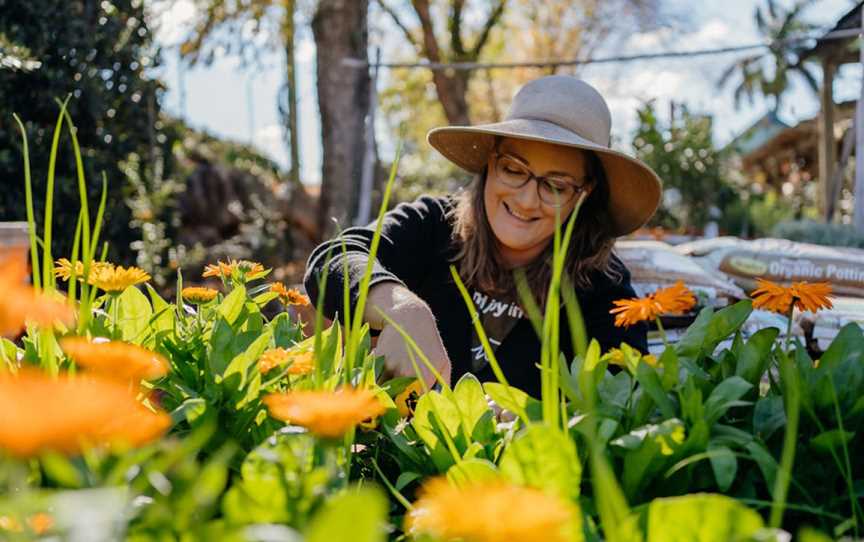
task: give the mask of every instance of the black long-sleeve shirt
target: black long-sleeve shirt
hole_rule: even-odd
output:
[[[467,308],[453,280],[449,269],[457,249],[452,240],[453,225],[447,214],[455,204],[451,198],[424,196],[411,203],[402,203],[385,215],[381,238],[372,272],[370,286],[387,281],[402,284],[426,302],[437,320],[438,330],[451,361],[453,383],[472,368],[471,349],[473,328]],[[318,278],[323,273],[329,254],[330,260],[323,309],[329,319],[343,311],[345,268],[347,262],[351,310],[358,300],[360,283],[366,268],[375,227],[375,222],[371,226],[347,228],[340,237],[319,245],[309,257],[304,283],[313,304],[318,303]],[[575,289],[589,338],[597,339],[604,351],[623,342],[647,353],[647,328],[644,324],[625,328],[614,327],[614,317],[609,313],[613,300],[635,297],[626,267],[615,257],[615,264],[621,272],[621,280],[615,281],[599,271],[591,275],[591,289]],[[509,383],[536,397],[540,396],[540,341],[527,318],[521,318],[496,348],[496,357]],[[573,351],[566,316],[562,309],[559,344],[567,359],[572,359]],[[495,380],[491,367],[487,366],[474,373],[482,382]]]

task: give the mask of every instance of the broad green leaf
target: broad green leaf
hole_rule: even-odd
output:
[[[567,499],[577,499],[580,492],[582,469],[574,441],[566,434],[555,428],[539,424],[531,424],[506,447],[500,461],[499,466],[502,474],[513,483],[535,487]]]
[[[703,344],[702,349],[705,354],[711,354],[719,343],[740,328],[752,312],[752,302],[749,300],[744,300],[732,305],[724,308],[718,311],[713,315],[706,328],[705,340]]]
[[[665,418],[671,418],[675,416],[675,409],[674,405],[667,395],[661,383],[660,378],[654,368],[647,363],[643,362],[639,362],[636,371],[636,377],[643,389],[651,398],[660,410]]]
[[[682,449],[686,438],[685,425],[675,417],[664,421],[660,424],[651,424],[640,427],[623,436],[610,442],[611,446],[625,450],[623,459],[624,470],[621,482],[626,496],[631,499],[637,498],[640,492],[650,483],[653,478],[672,464]]]
[[[769,395],[758,400],[755,405],[753,416],[753,430],[755,435],[764,441],[768,441],[775,432],[786,424],[786,415],[782,396],[775,395]]]
[[[827,454],[833,453],[839,456],[842,452],[843,444],[848,445],[855,436],[855,432],[842,431],[838,429],[833,429],[821,433],[811,439],[810,444],[814,449]]]
[[[153,312],[149,300],[136,286],[130,286],[116,298],[118,325],[122,340],[139,344],[144,340],[144,333],[148,330],[148,324]]]
[[[291,348],[297,343],[303,340],[301,327],[291,321],[288,313],[282,313],[279,314],[268,324],[273,333],[274,342],[276,347],[287,348]],[[313,342],[309,340],[308,345],[309,350],[313,347]]]
[[[777,328],[765,328],[755,332],[741,349],[735,373],[754,386],[758,386],[761,377],[767,369],[771,360],[771,351],[779,331]]]
[[[172,424],[175,425],[186,420],[189,424],[192,424],[207,411],[207,402],[202,398],[195,397],[187,399],[171,412]]]
[[[728,447],[722,446],[709,446],[709,458],[718,488],[722,491],[727,491],[731,486],[735,478],[737,471],[737,459],[734,453]]]
[[[493,413],[486,399],[482,386],[475,376],[467,372],[459,381],[453,390],[452,399],[455,403],[461,415],[462,426],[467,437],[474,441],[485,444],[493,439],[495,430]]]
[[[779,466],[773,457],[765,448],[762,444],[754,440],[745,446],[746,450],[750,453],[750,457],[756,462],[763,476],[767,489],[773,498],[777,473]]]
[[[314,517],[305,537],[305,542],[329,542],[342,541],[363,542],[382,542],[386,541],[388,504],[383,494],[377,489],[367,486],[360,488],[350,488],[327,500],[322,508]]]
[[[540,402],[518,388],[512,387],[508,387],[499,383],[488,382],[483,384],[483,388],[490,398],[502,408],[515,414],[521,409],[526,412],[530,420],[525,421],[537,421],[542,419],[542,406]]]
[[[706,307],[701,310],[696,319],[687,329],[676,344],[675,348],[679,357],[683,357],[691,359],[696,359],[700,355],[707,331],[708,325],[714,313],[712,307]]]
[[[149,295],[153,310],[153,315],[150,324],[156,332],[163,331],[169,331],[173,329],[175,315],[171,305],[167,303],[149,283],[145,283]]]
[[[647,542],[675,542],[682,541],[707,542],[727,542],[747,540],[765,526],[759,514],[733,499],[724,495],[710,494],[691,494],[686,496],[657,499],[651,502],[648,508]]]
[[[246,289],[242,286],[236,286],[222,301],[217,308],[217,314],[223,318],[229,325],[234,325],[243,310],[246,300]]]
[[[719,384],[714,389],[709,396],[704,405],[706,421],[710,426],[720,419],[729,409],[735,406],[742,406],[749,403],[738,401],[754,386],[741,377],[735,376],[726,379]]]
[[[856,323],[850,323],[842,328],[821,358],[819,365],[813,372],[815,383],[811,388],[809,399],[815,402],[817,408],[833,409],[835,392],[842,412],[849,412],[859,398],[864,387],[864,363],[860,360],[864,359],[864,332]],[[831,384],[833,378],[833,391]]]
[[[260,375],[255,363],[268,346],[271,338],[270,333],[266,332],[261,334],[246,350],[234,357],[224,371],[222,382],[227,391],[238,398],[238,393],[244,391],[251,371]],[[248,401],[248,397],[237,404],[238,409]]]
[[[462,485],[468,483],[474,483],[489,480],[499,479],[501,475],[493,463],[484,459],[473,458],[461,460],[449,468],[447,472],[447,477],[450,482],[456,485]]]
[[[415,472],[402,472],[397,479],[394,485],[396,489],[400,491],[406,487],[413,482],[417,480],[422,478],[422,474]]]
[[[443,432],[447,431],[449,435],[454,441],[462,434],[460,413],[454,404],[440,393],[435,391],[430,391],[422,396],[418,401],[411,424],[419,437],[430,451],[431,458],[440,472],[444,472],[454,463],[454,459],[449,449]],[[459,438],[463,443],[467,445],[464,438]]]

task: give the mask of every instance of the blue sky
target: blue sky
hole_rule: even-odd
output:
[[[276,53],[263,57],[263,67],[243,69],[235,58],[221,58],[209,67],[179,69],[175,45],[181,37],[194,8],[189,0],[176,0],[160,18],[159,42],[164,46],[164,64],[159,75],[169,87],[162,105],[173,114],[180,114],[181,88],[185,90],[185,119],[194,126],[205,129],[216,135],[252,144],[284,166],[287,158],[277,107],[277,94],[284,77],[283,58]],[[643,99],[657,98],[662,108],[670,99],[687,104],[693,111],[711,113],[715,118],[715,140],[724,144],[766,112],[766,105],[760,101],[735,111],[730,88],[719,92],[714,83],[722,70],[737,57],[734,53],[715,57],[704,57],[676,60],[665,59],[586,68],[580,75],[599,88],[609,103],[613,116],[613,137],[625,147],[635,126],[635,110]],[[756,0],[666,0],[671,10],[686,15],[691,22],[673,32],[666,30],[632,34],[614,53],[627,54],[672,50],[690,50],[759,42],[753,18]],[[320,180],[320,137],[315,86],[315,47],[309,32],[305,32],[297,49],[301,142],[302,179],[309,184]],[[818,112],[818,101],[806,87],[797,84],[787,97],[780,116],[788,123],[811,117]],[[855,3],[849,0],[821,0],[807,13],[809,20],[830,26]],[[861,69],[856,66],[845,67],[835,88],[837,100],[854,99],[859,91]],[[382,61],[388,61],[385,48]]]

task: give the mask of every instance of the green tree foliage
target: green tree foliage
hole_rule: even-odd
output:
[[[742,99],[746,97],[752,104],[757,94],[769,100],[772,108],[776,111],[780,108],[782,97],[789,88],[791,74],[800,77],[814,93],[819,92],[817,79],[811,68],[806,65],[800,55],[802,43],[789,43],[785,41],[794,36],[806,35],[817,29],[818,25],[802,20],[802,12],[808,7],[814,4],[817,0],[797,0],[790,8],[785,9],[775,0],[765,0],[764,6],[757,6],[754,17],[758,31],[764,39],[770,42],[769,48],[756,54],[747,56],[737,60],[725,69],[718,81],[718,87],[722,88],[736,81],[734,89],[734,98],[736,106],[740,105]]]
[[[648,102],[638,111],[639,125],[632,142],[637,156],[656,171],[664,182],[664,199],[652,223],[672,229],[701,230],[710,220],[722,218],[723,209],[737,197],[724,179],[721,164],[721,152],[715,149],[712,137],[712,117],[692,114],[685,106],[679,106],[676,116],[666,125],[658,117],[654,102]]]
[[[109,194],[102,238],[111,239],[111,257],[127,263],[131,257],[130,242],[138,237],[130,227],[130,211],[124,203],[126,179],[119,165],[132,154],[139,154],[145,167],[160,146],[171,145],[159,121],[159,82],[146,75],[157,59],[142,0],[0,0],[0,184],[0,216],[4,220],[22,220],[25,216],[21,135],[11,115],[16,112],[25,123],[29,138],[38,224],[42,223],[49,150],[59,107],[55,100],[71,96],[68,109],[77,127],[92,210],[98,203],[104,172]],[[69,254],[79,207],[75,165],[68,136],[64,130],[59,149],[56,177],[55,254]]]

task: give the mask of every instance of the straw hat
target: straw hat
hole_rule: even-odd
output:
[[[641,161],[610,148],[611,115],[606,102],[596,89],[585,82],[572,76],[554,75],[533,80],[522,87],[514,98],[506,119],[502,122],[472,126],[449,126],[432,129],[427,136],[428,142],[448,159],[469,172],[480,173],[486,166],[497,136],[541,141],[595,152],[602,162],[609,185],[609,208],[616,236],[625,235],[639,228],[651,217],[659,205],[663,185],[654,171]]]

